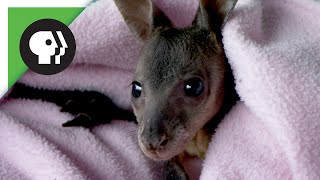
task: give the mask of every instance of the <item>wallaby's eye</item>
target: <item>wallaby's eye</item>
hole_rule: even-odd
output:
[[[132,83],[132,96],[135,98],[139,98],[141,96],[142,88],[140,83],[136,81],[135,81],[133,82]]]
[[[204,86],[202,80],[199,78],[192,78],[188,80],[186,80],[184,85],[184,89],[186,96],[195,97],[199,96],[203,93],[204,89]]]

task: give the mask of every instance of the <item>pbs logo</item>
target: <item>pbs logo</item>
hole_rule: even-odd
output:
[[[20,53],[24,62],[31,70],[37,73],[45,75],[50,75],[58,73],[66,69],[71,63],[75,55],[76,47],[75,39],[70,29],[64,24],[56,20],[50,19],[43,19],[35,22],[30,25],[24,32],[21,38],[20,43]]]

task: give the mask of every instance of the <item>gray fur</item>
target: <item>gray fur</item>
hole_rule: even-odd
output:
[[[156,160],[169,160],[171,170],[165,172],[171,172],[176,169],[176,174],[170,174],[174,176],[181,174],[181,169],[179,163],[173,163],[173,158],[180,154],[185,150],[191,152],[195,151],[187,145],[192,142],[199,145],[198,149],[201,151],[206,147],[208,142],[196,142],[193,138],[203,141],[208,141],[211,132],[205,130],[209,129],[213,129],[212,125],[216,125],[216,119],[220,120],[226,112],[224,109],[230,109],[229,101],[233,103],[232,95],[224,96],[225,93],[232,92],[233,79],[229,75],[229,67],[225,60],[225,55],[223,51],[221,29],[229,17],[237,0],[201,0],[197,15],[192,26],[187,28],[181,29],[174,28],[163,13],[154,5],[150,6],[151,2],[147,0],[141,0],[137,1],[141,5],[129,6],[134,1],[124,0],[116,0],[116,5],[121,5],[120,10],[130,29],[144,41],[144,43],[133,80],[139,82],[142,87],[142,95],[138,98],[132,97],[133,108],[139,125],[138,137],[140,146],[143,152],[148,156]],[[203,93],[198,97],[187,97],[184,92],[184,81],[194,77],[201,79],[205,87]],[[135,9],[130,7],[139,7],[139,9],[144,9],[143,13],[136,12],[136,14],[132,15]],[[153,17],[145,16],[152,13]],[[195,135],[201,130],[201,135]],[[203,134],[208,137],[202,138]]]

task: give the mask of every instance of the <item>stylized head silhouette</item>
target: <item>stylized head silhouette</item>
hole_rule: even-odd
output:
[[[65,53],[65,49],[68,48],[67,44],[63,35],[61,31],[57,31],[58,38],[61,43],[62,47],[60,47],[58,56],[57,54],[56,56],[55,54],[56,50],[57,47],[58,49],[58,45],[51,31],[39,31],[31,36],[29,43],[30,50],[39,57],[38,60],[38,64],[51,64],[51,56],[55,55],[55,63],[56,64],[60,64],[60,57],[64,55]]]
[[[32,35],[29,41],[29,45],[30,49],[34,54],[38,55],[38,64],[50,64],[51,62],[51,55],[52,57],[55,53],[55,49],[58,48],[57,42],[56,41],[51,31],[40,31]]]

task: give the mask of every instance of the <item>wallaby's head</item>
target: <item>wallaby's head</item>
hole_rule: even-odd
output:
[[[133,107],[139,126],[139,143],[142,150],[146,155],[156,160],[167,160],[180,153],[184,148],[187,143],[219,110],[223,101],[224,91],[225,57],[222,45],[221,29],[230,15],[235,5],[237,0],[201,0],[195,19],[190,27],[180,29],[173,27],[170,21],[161,10],[154,5],[151,0],[115,0],[117,5],[127,24],[135,36],[144,43],[134,77],[132,85],[132,99]]]

